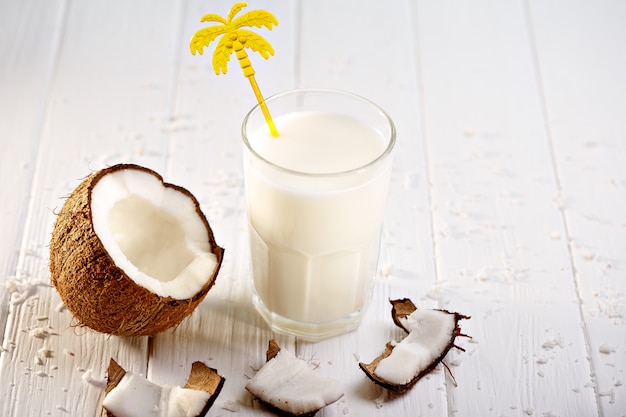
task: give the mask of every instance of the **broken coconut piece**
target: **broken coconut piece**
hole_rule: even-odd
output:
[[[99,171],[86,178],[69,196],[57,217],[50,242],[50,264],[51,280],[67,308],[81,324],[100,332],[124,336],[153,335],[177,325],[194,310],[204,298],[214,283],[222,261],[223,251],[215,242],[212,231],[194,196],[184,188],[164,182],[160,175],[146,168],[135,165],[119,164]]]
[[[392,306],[392,316],[394,323],[406,331],[408,335],[398,344],[387,343],[385,351],[369,364],[359,363],[360,367],[366,374],[375,383],[395,392],[404,392],[410,388],[422,377],[433,370],[443,359],[452,347],[465,350],[454,344],[457,336],[468,336],[461,333],[458,323],[460,319],[469,319],[470,317],[444,310],[432,309],[418,309],[409,299],[391,300]]]
[[[103,405],[109,417],[203,417],[214,402],[222,388],[225,379],[219,375],[216,370],[208,367],[201,362],[194,362],[187,382],[184,387],[167,385],[161,386],[153,383],[142,376],[125,370],[111,358],[107,372],[108,376]]]
[[[311,368],[305,361],[296,357],[290,352],[280,348],[275,341],[271,339],[267,353],[267,362],[245,386],[250,393],[263,403],[283,415],[290,416],[312,416],[326,406],[336,401],[343,396],[343,389],[338,381],[322,376]]]

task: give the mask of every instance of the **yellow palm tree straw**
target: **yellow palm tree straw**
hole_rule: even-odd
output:
[[[214,22],[219,24],[200,29],[194,34],[190,42],[190,50],[193,55],[197,53],[203,56],[204,48],[209,46],[211,42],[221,36],[214,51],[212,59],[213,68],[217,76],[221,73],[226,74],[228,69],[228,61],[234,51],[244,75],[249,81],[271,132],[274,137],[279,135],[254,76],[255,72],[246,52],[246,47],[258,53],[267,60],[270,55],[274,55],[274,50],[270,43],[261,36],[250,30],[242,29],[244,27],[264,27],[271,31],[274,25],[278,25],[277,19],[270,13],[264,10],[255,10],[249,11],[236,18],[234,17],[248,4],[243,1],[232,6],[226,19],[216,14],[206,14],[201,18],[200,22]]]

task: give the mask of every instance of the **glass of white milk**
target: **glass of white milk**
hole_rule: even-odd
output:
[[[272,137],[259,105],[253,108],[243,121],[244,163],[246,197],[249,229],[254,306],[274,331],[294,335],[310,341],[318,341],[356,329],[370,299],[377,270],[381,232],[392,166],[392,152],[395,142],[395,128],[389,116],[374,103],[353,94],[332,90],[293,90],[268,98],[266,102],[279,134]]]

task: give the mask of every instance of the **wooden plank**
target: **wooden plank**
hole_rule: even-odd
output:
[[[0,289],[17,278],[28,280],[23,271],[17,270],[19,256],[32,256],[37,249],[35,242],[22,241],[21,234],[29,208],[30,192],[49,85],[60,41],[60,31],[56,29],[62,26],[65,8],[64,1],[51,1],[40,5],[32,1],[18,2],[0,2],[0,25],[3,29],[3,35],[0,40],[0,88],[0,154],[4,156],[0,169],[0,177],[5,185],[0,190],[0,228],[4,237],[0,242]],[[10,299],[10,291],[0,291],[0,329],[5,327]],[[0,335],[1,346],[3,335]]]
[[[89,172],[117,162],[133,162],[156,169],[165,166],[163,131],[169,121],[161,117],[167,113],[169,92],[166,87],[170,76],[175,28],[176,5],[166,1],[111,5],[104,1],[72,3],[68,8],[58,56],[46,102],[45,115],[34,173],[31,208],[23,226],[23,241],[36,243],[33,256],[21,258],[17,267],[38,284],[21,304],[13,305],[10,311],[6,331],[9,350],[1,356],[0,380],[10,382],[10,390],[2,390],[2,416],[41,415],[100,415],[103,391],[100,385],[110,357],[114,356],[126,369],[145,373],[147,369],[148,338],[125,339],[77,330],[70,326],[69,312],[58,312],[59,299],[55,291],[48,287],[47,244],[54,219],[54,210],[60,209],[63,199]],[[48,346],[54,356],[40,361],[38,349]],[[39,328],[53,333],[42,338]]]
[[[558,189],[542,107],[542,91],[536,75],[523,2],[482,2],[469,4],[422,1],[417,6],[418,50],[423,90],[430,179],[432,183],[432,204],[437,267],[440,282],[447,284],[441,306],[472,315],[463,330],[475,337],[472,350],[455,358],[463,365],[453,368],[459,388],[448,386],[449,411],[465,415],[597,415],[594,391],[589,385],[590,372],[580,314],[562,214],[554,202]],[[518,381],[512,381],[501,373],[514,373]]]
[[[560,188],[558,203],[565,216],[569,249],[571,253],[592,369],[590,384],[594,387],[601,414],[605,416],[623,416],[626,409],[626,394],[623,383],[626,366],[626,335],[624,306],[626,301],[625,267],[622,260],[626,246],[625,198],[626,174],[623,163],[626,158],[626,123],[623,116],[626,105],[626,56],[615,51],[626,51],[626,5],[616,1],[603,1],[592,4],[530,1],[529,14],[534,30],[538,69],[544,87],[545,109]],[[556,18],[560,23],[556,29],[553,24]]]

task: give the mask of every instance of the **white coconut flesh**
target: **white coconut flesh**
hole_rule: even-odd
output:
[[[185,194],[175,188],[163,186],[159,178],[142,170],[129,169],[116,171],[103,176],[94,186],[91,192],[91,206],[93,229],[117,267],[137,284],[160,296],[183,300],[190,298],[200,291],[215,268],[218,260],[210,247],[207,230],[194,202]]]
[[[211,396],[208,392],[168,385],[160,386],[137,374],[126,372],[115,388],[108,393],[103,402],[103,407],[115,417],[195,417],[201,414]]]
[[[376,376],[392,384],[403,385],[408,383],[437,360],[449,347],[456,328],[456,320],[454,314],[438,310],[419,309],[400,320],[403,326],[409,333],[402,341],[396,344],[390,354],[379,362],[374,372]]]
[[[245,386],[247,390],[260,400],[276,408],[292,415],[304,415],[312,413],[336,401],[343,396],[343,390],[339,382],[321,375],[309,367],[305,361],[294,356],[291,352],[281,349],[276,356],[267,362]]]

